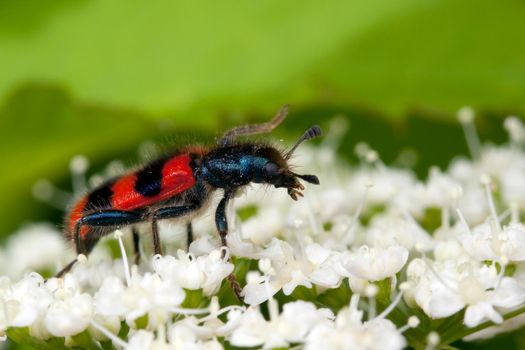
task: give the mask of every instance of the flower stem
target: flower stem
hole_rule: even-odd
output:
[[[445,345],[450,344],[471,334],[475,333],[491,326],[496,325],[491,321],[487,321],[475,327],[469,328],[464,326],[460,327],[452,327],[448,333],[444,332],[442,335],[442,340],[441,345]],[[522,307],[503,315],[504,320],[508,320],[515,317],[525,313],[525,307]]]

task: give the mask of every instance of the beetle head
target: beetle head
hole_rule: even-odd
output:
[[[288,162],[293,153],[302,142],[322,135],[322,130],[316,125],[307,130],[298,141],[294,144],[292,148],[283,155],[273,148],[269,148],[264,151],[268,160],[264,165],[260,173],[258,182],[263,182],[271,184],[278,188],[286,188],[291,198],[297,200],[299,196],[303,196],[302,192],[305,188],[303,184],[298,180],[300,179],[309,183],[319,185],[319,180],[316,175],[298,174],[290,170]]]

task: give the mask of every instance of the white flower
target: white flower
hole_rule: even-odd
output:
[[[187,254],[181,250],[177,250],[177,258],[170,256],[155,256],[153,260],[153,269],[164,279],[168,279],[173,281],[182,287],[191,290],[200,289],[206,278],[205,274],[200,268],[196,258],[193,254]]]
[[[203,293],[208,296],[213,295],[218,291],[223,280],[229,276],[233,271],[234,265],[221,256],[222,254],[222,250],[215,250],[204,256],[199,256],[197,259],[200,269],[204,274],[205,280],[202,285]]]
[[[411,218],[404,218],[399,214],[391,210],[381,215],[377,215],[371,222],[368,228],[364,234],[367,244],[376,247],[389,248],[387,247],[400,245],[409,250],[415,249],[416,245],[420,246],[425,250],[431,249],[435,243],[430,235],[423,229]]]
[[[413,187],[416,183],[414,174],[405,170],[389,168],[381,169],[358,169],[352,176],[347,188],[347,194],[352,195],[357,199],[352,202],[358,204],[357,198],[361,197],[364,191],[371,183],[372,187],[369,189],[366,203],[367,207],[382,206],[387,206],[401,193],[405,192]],[[352,207],[352,212],[357,207]]]
[[[344,214],[351,212],[351,201],[348,200],[348,193],[343,189],[339,186],[325,187],[318,195],[319,208],[319,217],[321,221],[325,221],[330,220],[339,215]],[[360,194],[363,192],[365,187],[363,187],[359,193]]]
[[[148,314],[149,326],[154,327],[159,323],[165,322],[171,309],[179,306],[184,300],[185,294],[181,287],[169,280],[163,280],[159,275],[148,273],[142,276],[137,273],[133,273],[130,286],[126,288],[119,279],[110,277],[105,280],[101,288],[95,295],[95,309],[98,314],[108,316],[119,316],[126,319],[129,324],[134,325],[134,320],[142,316]]]
[[[451,239],[443,241],[438,241],[434,249],[434,256],[435,260],[443,261],[448,260],[453,260],[460,261],[464,260],[468,258],[467,252],[463,248],[461,244],[457,240]]]
[[[106,255],[103,258],[97,259],[92,255],[90,254],[89,259],[80,263],[77,263],[69,274],[73,275],[78,284],[83,290],[94,294],[102,285],[107,278],[111,277],[115,277],[119,279],[124,279],[124,273],[122,261],[121,259],[116,259],[114,260],[110,257]]]
[[[47,329],[43,326],[42,321],[46,311],[52,303],[54,298],[51,292],[45,287],[43,278],[35,272],[27,276],[17,283],[10,286],[4,293],[3,297],[4,309],[7,320],[7,325],[11,327],[30,327],[31,334],[39,335],[39,337],[46,339],[49,335]]]
[[[370,248],[364,244],[356,251],[343,253],[340,259],[340,263],[341,273],[346,276],[352,275],[359,278],[371,281],[379,281],[392,276],[399,272],[406,262],[408,258],[408,250],[401,246],[391,246],[387,248],[375,247]]]
[[[325,223],[329,223],[329,227],[323,228],[323,232],[316,236],[315,237],[314,241],[320,244],[324,247],[337,251],[345,251],[355,240],[358,232],[362,230],[361,226],[358,221],[346,214],[342,214],[334,217]]]
[[[266,342],[266,338],[272,338],[277,336],[267,328],[267,322],[259,311],[254,308],[249,308],[246,312],[242,314],[242,321],[238,322],[240,326],[234,330],[229,340],[231,344],[235,346],[246,347],[260,346]],[[286,346],[286,342],[280,338],[278,338],[278,345],[276,341],[272,341],[272,346]]]
[[[472,300],[463,294],[464,300],[470,304],[465,313],[465,324],[470,327],[474,327],[487,319],[491,320],[496,323],[500,323],[504,320],[499,313],[493,307],[510,308],[515,307],[525,301],[525,293],[515,280],[509,277],[503,277],[499,285],[494,290],[488,291],[478,280],[464,280],[460,283],[459,288],[465,288],[468,294],[473,294]]]
[[[263,245],[269,243],[274,236],[283,228],[284,219],[282,215],[283,211],[276,207],[264,207],[260,209],[255,217],[250,218],[243,223],[242,227],[243,237],[241,238],[247,239],[257,245]]]
[[[525,126],[520,117],[516,116],[508,116],[504,122],[504,126],[508,133],[510,141],[517,144],[521,144],[525,143]]]
[[[416,302],[430,317],[435,318],[447,317],[466,307],[464,322],[468,327],[473,327],[488,319],[496,323],[501,323],[503,319],[494,307],[511,308],[525,302],[525,293],[514,278],[498,276],[495,266],[484,265],[480,267],[472,262],[466,262],[460,265],[452,260],[431,263],[432,269],[425,264],[421,264],[421,260],[415,259],[410,263],[407,273],[414,286],[413,294]]]
[[[486,260],[494,260],[506,264],[510,261],[525,261],[525,230],[522,224],[510,224],[501,231],[493,224],[485,223],[474,228],[472,232],[463,233],[460,238],[463,246],[466,252],[476,259],[481,261]]]
[[[109,277],[105,279],[100,288],[94,295],[94,304],[97,315],[98,314],[106,316],[120,316],[126,314],[127,308],[122,297],[124,295],[126,288],[121,280],[116,277]]]
[[[483,194],[480,188],[478,179],[483,175],[487,175],[493,179],[500,185],[501,192],[506,203],[516,201],[520,206],[525,207],[525,179],[522,175],[525,170],[525,158],[523,153],[512,147],[497,147],[491,146],[483,148],[479,159],[474,162],[463,159],[455,160],[450,167],[450,172],[452,176],[460,181],[464,191],[464,195],[460,202],[460,208],[464,213],[467,220],[472,223],[479,223],[483,221],[488,213],[488,207],[483,198]]]
[[[513,164],[513,166],[509,168],[502,174],[501,181],[502,192],[504,199],[508,202],[516,201],[522,208],[525,207],[525,176],[522,175],[525,174],[525,161],[520,162],[522,163]]]
[[[130,338],[130,340],[125,349],[128,350],[167,350],[171,349],[198,350],[222,350],[223,348],[221,344],[215,339],[205,341],[199,340],[190,328],[183,326],[179,323],[170,327],[168,334],[169,342],[158,337],[156,338],[154,333],[144,330],[140,330],[134,333]]]
[[[499,257],[493,252],[492,247],[493,235],[489,224],[485,223],[476,227],[472,232],[465,233],[459,237],[462,244],[466,252],[474,258],[480,261],[487,260],[499,260]]]
[[[251,305],[255,305],[261,303],[275,294],[278,290],[282,289],[285,295],[290,295],[296,287],[300,285],[311,289],[313,283],[329,288],[333,288],[339,285],[342,278],[336,271],[336,264],[338,253],[332,251],[317,244],[311,244],[304,247],[293,247],[285,241],[274,239],[271,244],[267,249],[267,258],[271,266],[272,276],[253,279],[246,285],[243,291],[245,296],[245,302]]]
[[[143,330],[139,330],[139,331],[134,334],[134,335],[130,337],[130,341],[129,342],[127,347],[126,345],[126,350],[144,350],[151,349],[154,339],[154,334],[150,332]]]
[[[247,282],[243,289],[242,294],[244,297],[244,302],[249,305],[258,305],[264,302],[275,295],[281,288],[281,284],[276,281],[272,283],[269,282],[270,276],[262,276],[257,272],[252,272],[247,273],[246,280]]]
[[[168,280],[162,280],[159,275],[147,273],[143,276],[136,275],[132,276],[131,284],[122,297],[127,308],[126,317],[128,323],[133,320],[147,313],[149,314],[149,322],[153,328],[157,322],[162,323],[166,321],[168,314],[170,308],[179,306],[184,300],[185,294],[181,287]]]
[[[237,314],[239,326],[233,332],[229,339],[230,343],[235,346],[244,347],[254,347],[261,346],[265,349],[281,347],[286,347],[293,343],[303,343],[305,338],[313,327],[320,323],[326,322],[334,316],[328,309],[316,309],[314,305],[310,303],[302,301],[296,301],[284,305],[283,312],[277,316],[275,310],[269,321],[265,320],[257,308],[250,308],[242,314]]]
[[[202,289],[206,295],[212,295],[217,291],[223,281],[233,270],[233,265],[221,257],[223,251],[215,249],[207,255],[196,257],[190,253],[186,253],[181,250],[177,251],[177,258],[170,256],[155,256],[153,260],[153,268],[164,280],[168,280],[184,288],[192,290],[198,289]]]
[[[521,165],[525,160],[522,153],[510,147],[485,147],[479,160],[476,165],[479,170],[479,175],[483,174],[487,174],[491,177],[498,179],[502,179],[504,174],[510,169],[511,169],[517,165]]]
[[[190,349],[198,350],[202,349],[211,350],[222,350],[223,346],[216,340],[215,335],[213,331],[209,332],[206,327],[199,327],[197,324],[197,319],[191,317],[175,323],[169,330],[168,336],[171,347],[169,348],[182,349]]]
[[[362,311],[357,309],[357,305],[358,295],[353,295],[350,307],[342,309],[337,316],[335,322],[328,322],[318,323],[311,331],[306,340],[305,349],[309,350],[326,348],[327,349],[341,350],[348,349],[350,343],[352,349],[378,349],[376,350],[391,349],[393,350],[402,349],[406,346],[406,341],[391,321],[383,318],[375,318],[367,322],[362,322]]]
[[[231,254],[235,256],[244,257],[248,258],[255,259],[259,257],[259,252],[263,249],[252,242],[242,238],[242,231],[240,227],[231,230],[227,237],[227,241],[229,249]]]
[[[194,256],[198,256],[208,254],[216,248],[218,244],[218,240],[217,242],[213,241],[211,237],[208,235],[204,235],[194,240],[191,244],[188,252],[193,254]],[[230,249],[231,251],[231,246]]]
[[[67,261],[72,256],[64,254],[67,250],[66,243],[62,237],[62,233],[51,225],[46,223],[35,223],[24,227],[10,238],[7,243],[3,259],[9,263],[0,264],[0,273],[8,275],[14,278],[20,278],[25,271],[40,271],[45,269],[52,270]]]
[[[338,262],[340,254],[315,243],[314,244],[310,244],[305,247],[304,254],[308,260],[313,265],[312,270],[308,277],[312,282],[320,286],[332,288],[337,287],[341,281],[341,276],[336,271],[336,266]]]
[[[511,261],[525,261],[525,228],[522,224],[512,223],[503,229],[502,234],[498,235],[498,239],[501,241],[501,245],[499,248],[500,256],[505,256]]]
[[[449,207],[455,204],[456,199],[455,194],[460,184],[447,174],[442,172],[437,168],[432,168],[430,172],[429,178],[425,184],[419,183],[403,192],[397,197],[395,202],[402,208],[409,211],[418,217],[423,214],[424,209],[434,207],[440,208],[445,207]]]
[[[94,315],[93,320],[94,322],[108,331],[113,334],[119,334],[121,327],[121,319],[117,316],[110,316]],[[104,341],[111,340],[106,334],[101,332],[100,330],[96,328],[91,324],[89,330],[90,335],[95,339],[99,341]]]
[[[47,310],[44,322],[47,328],[52,335],[58,337],[69,336],[77,334],[87,329],[92,318],[93,312],[93,304],[91,296],[85,293],[84,294],[76,293],[74,295],[68,296],[63,299],[55,300]]]
[[[130,337],[130,341],[126,347],[126,350],[169,350],[170,346],[166,342],[161,340],[155,339],[155,335],[151,332],[149,332],[144,330],[140,330]]]
[[[0,341],[5,341],[6,339],[5,331],[6,331],[8,327],[7,310],[3,298],[5,292],[10,288],[11,282],[8,277],[0,276]]]
[[[462,190],[463,194],[459,200],[459,208],[467,221],[472,224],[478,224],[483,222],[489,214],[489,207],[483,189],[476,180],[468,183],[462,184]]]
[[[329,309],[316,309],[313,303],[301,301],[297,301],[285,304],[279,318],[281,323],[279,330],[287,341],[293,343],[303,342],[311,329],[318,324],[333,319],[334,315]]]

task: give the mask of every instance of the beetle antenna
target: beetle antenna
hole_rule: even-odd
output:
[[[313,175],[304,174],[304,175],[294,173],[294,175],[307,182],[312,184],[319,185],[320,183],[320,182],[317,176]]]
[[[284,155],[284,159],[287,160],[291,157],[293,153],[302,142],[321,136],[322,136],[322,132],[321,128],[317,125],[314,125],[305,131],[305,133],[299,138],[291,149]]]
[[[259,124],[251,124],[238,127],[226,131],[220,139],[218,143],[222,146],[227,145],[233,142],[236,137],[241,136],[258,134],[271,132],[275,128],[285,119],[288,113],[289,109],[289,105],[284,105],[278,112],[270,122],[263,123]]]

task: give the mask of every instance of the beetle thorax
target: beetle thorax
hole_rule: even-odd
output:
[[[245,185],[251,182],[263,182],[261,170],[268,161],[266,158],[245,154],[233,154],[213,157],[204,160],[201,169],[203,179],[213,186],[221,188],[230,188]]]

